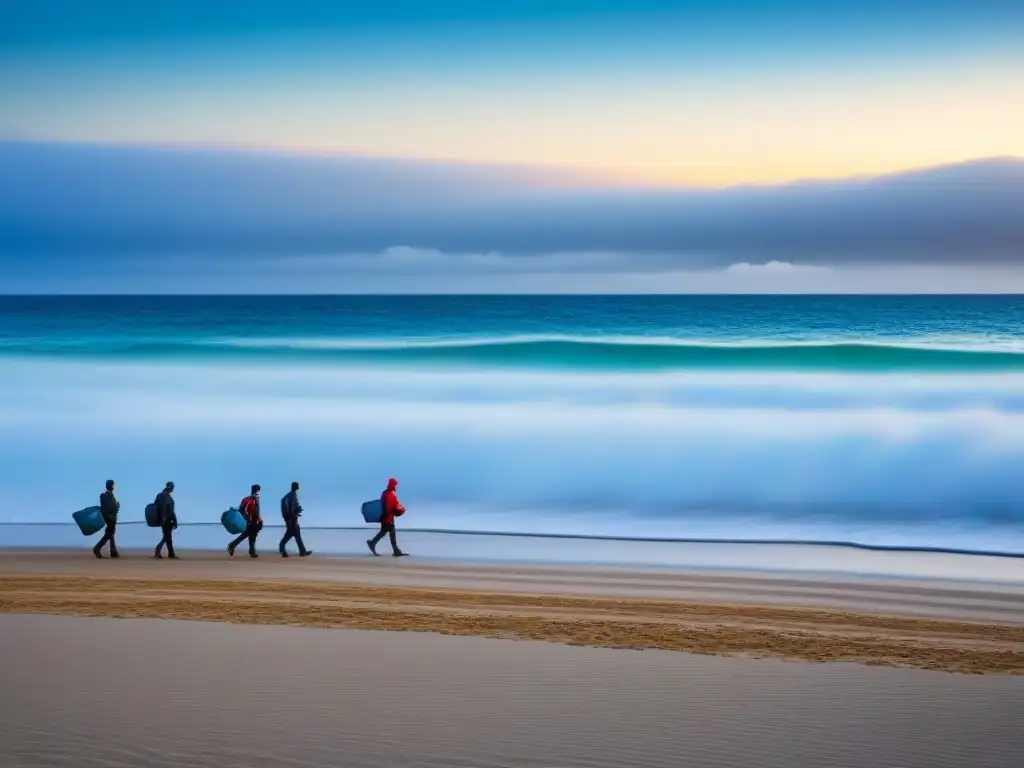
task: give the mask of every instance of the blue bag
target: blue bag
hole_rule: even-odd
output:
[[[106,525],[99,506],[94,506],[76,512],[72,515],[83,535],[90,536],[104,529]]]
[[[246,530],[247,522],[239,509],[233,507],[222,513],[221,519],[221,523],[228,533],[235,535],[240,535]]]
[[[383,513],[382,505],[380,499],[376,499],[362,504],[361,510],[365,522],[370,523],[379,523]]]
[[[160,527],[157,517],[157,508],[155,502],[147,505],[145,509],[145,516],[146,522],[149,527]]]

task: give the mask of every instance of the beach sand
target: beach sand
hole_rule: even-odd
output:
[[[141,556],[99,561],[87,553],[8,550],[0,553],[0,613],[175,619],[234,623],[403,631],[541,641],[580,646],[823,661],[837,661],[983,674],[1024,675],[1024,588],[1017,586],[757,575],[690,573],[629,569],[472,566],[380,558],[260,559],[192,552],[182,561],[155,561]]]
[[[0,766],[7,768],[171,767],[332,768],[339,766],[419,766],[425,768],[634,768],[726,767],[791,768],[826,766],[830,768],[1017,768],[1024,763],[1024,730],[1019,727],[1024,677],[970,676],[856,665],[722,658],[656,651],[641,652],[424,634],[69,617],[0,615]],[[166,594],[182,598],[181,588],[167,583]]]

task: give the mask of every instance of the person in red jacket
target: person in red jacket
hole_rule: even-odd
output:
[[[257,537],[262,529],[263,525],[260,509],[260,498],[261,486],[253,483],[250,495],[244,498],[240,504],[239,509],[246,521],[246,529],[228,545],[228,554],[233,557],[236,549],[244,540],[248,538],[249,554],[251,558],[258,558],[255,546]]]
[[[376,536],[366,542],[372,554],[377,557],[376,545],[382,540],[385,535],[389,535],[394,557],[406,556],[398,547],[396,536],[395,518],[404,514],[406,510],[397,497],[396,490],[398,483],[397,479],[389,478],[387,489],[381,495],[381,503],[382,513],[380,521],[380,530]]]

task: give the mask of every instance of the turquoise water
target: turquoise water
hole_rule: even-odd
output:
[[[358,521],[358,503],[377,495],[388,475],[399,475],[401,494],[421,527],[631,536],[853,540],[865,543],[1024,551],[1018,475],[1024,455],[1024,298],[1008,297],[0,297],[0,415],[9,427],[0,432],[0,483],[7,497],[0,521],[57,521],[94,502],[105,478],[116,477],[127,510],[140,510],[167,478],[176,481],[184,520],[213,520],[257,481],[275,498],[299,478],[311,525],[346,525]]]
[[[527,368],[582,368],[609,371],[737,368],[786,370],[943,371],[1017,371],[1024,368],[1024,300],[1014,297],[386,297],[331,297],[23,298],[1,299],[0,354],[90,356],[131,359],[311,360],[333,363],[449,364]]]

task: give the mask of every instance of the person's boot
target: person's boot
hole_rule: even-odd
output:
[[[254,550],[250,550],[249,554],[250,558],[257,558],[259,557],[258,553]]]
[[[375,549],[375,545],[372,539],[366,541],[366,543],[373,556],[379,556]]]
[[[111,550],[110,557],[115,559],[120,557],[119,551],[115,550]]]
[[[233,557],[235,552],[235,549],[233,545],[229,544],[227,548],[227,553],[228,551],[229,556]]]
[[[300,558],[301,557],[307,557],[313,554],[313,550],[306,550],[299,553]]]
[[[93,552],[96,558],[99,559],[103,559],[103,557],[102,553],[99,548],[100,547],[93,547]]]
[[[404,552],[400,550],[397,550],[393,552],[393,557],[402,557],[409,556]]]

